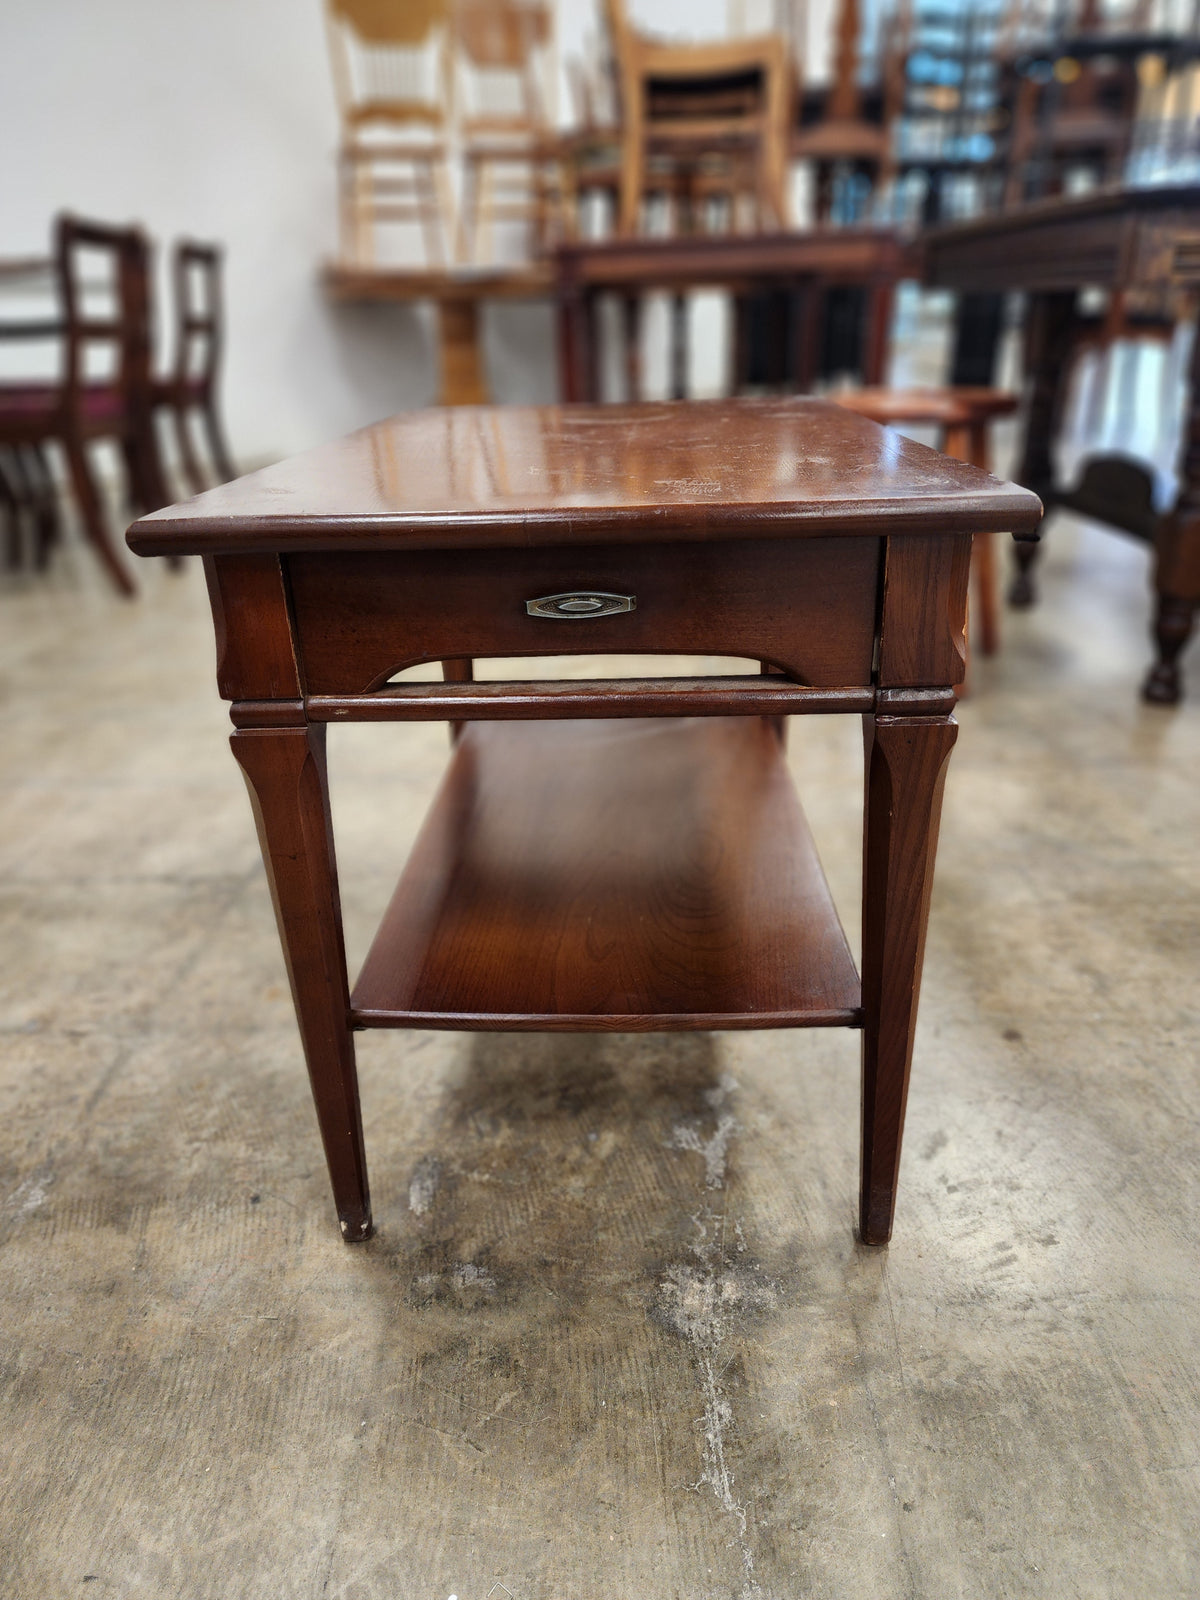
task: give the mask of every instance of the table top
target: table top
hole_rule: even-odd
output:
[[[1047,290],[1162,282],[1188,287],[1200,280],[1200,184],[1180,184],[1151,187],[1116,187],[1077,197],[1039,200],[1000,213],[929,230],[920,237],[924,280],[932,285],[984,291],[1015,289]],[[1130,240],[1131,226],[1146,231],[1142,241]]]
[[[875,227],[819,227],[786,232],[738,234],[699,234],[665,237],[641,237],[593,240],[573,240],[560,246],[557,255],[561,278],[595,286],[646,283],[654,285],[724,284],[744,279],[799,276],[809,273],[889,273],[894,276],[904,271],[906,247],[895,229]]]
[[[408,412],[140,519],[128,532],[129,545],[140,554],[557,545],[889,533],[1031,532],[1042,514],[1037,497],[826,402],[788,399],[610,406],[464,407]]]

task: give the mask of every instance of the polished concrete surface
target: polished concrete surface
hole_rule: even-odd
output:
[[[0,780],[0,1331],[2,1342],[0,1597],[39,1600],[71,1595],[317,1600],[641,1600],[1195,1596],[1200,1591],[1198,1067],[1200,659],[1190,652],[1192,702],[1173,712],[1141,706],[1135,690],[1148,658],[1146,556],[1117,537],[1056,522],[1038,610],[1006,618],[1003,654],[976,666],[950,771],[895,1238],[886,1251],[856,1245],[857,1038],[837,1032],[641,1037],[363,1035],[359,1055],[379,1236],[346,1248],[334,1220],[250,814],[211,679],[211,634],[199,575],[142,567],[144,598],[128,605],[102,594],[82,556],[0,592],[4,735]],[[360,959],[446,754],[442,728],[336,729],[331,752],[351,960]],[[856,923],[861,742],[850,718],[793,725],[792,758],[852,938]]]

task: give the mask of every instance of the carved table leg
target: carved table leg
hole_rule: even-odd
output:
[[[1156,538],[1155,582],[1157,605],[1154,629],[1158,658],[1143,687],[1143,698],[1151,703],[1176,704],[1183,695],[1178,660],[1192,633],[1195,612],[1200,600],[1200,329],[1193,345],[1189,383],[1189,410],[1180,474],[1180,490],[1173,512],[1160,523]]]
[[[1196,605],[1194,601],[1159,593],[1154,628],[1158,657],[1143,686],[1143,699],[1152,704],[1176,704],[1182,699],[1182,684],[1177,661],[1192,634]]]
[[[323,725],[235,731],[230,743],[247,780],[275,909],[342,1234],[348,1243],[369,1238],[372,1227],[353,1038],[349,1023],[349,997],[329,803]]]
[[[863,1001],[861,1198],[860,1235],[865,1244],[885,1244],[891,1236],[908,1085],[943,788],[948,757],[958,732],[953,717],[878,716],[864,719],[866,743],[866,794],[862,976]]]
[[[1018,481],[1047,501],[1053,486],[1052,446],[1065,399],[1068,359],[1073,336],[1075,291],[1040,294],[1031,298],[1026,345],[1026,362],[1030,391],[1020,464],[1015,475]],[[1015,607],[1031,606],[1036,596],[1032,572],[1040,548],[1037,543],[1019,542],[1014,545],[1016,569],[1007,599]]]

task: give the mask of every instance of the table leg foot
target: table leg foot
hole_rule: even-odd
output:
[[[365,1242],[374,1235],[374,1226],[372,1216],[368,1213],[355,1217],[339,1216],[339,1223],[343,1239],[346,1244]]]
[[[1158,650],[1158,659],[1148,676],[1142,690],[1142,698],[1150,704],[1173,705],[1182,699],[1182,682],[1177,660],[1191,636],[1195,607],[1193,601],[1160,594],[1154,629],[1154,634]]]

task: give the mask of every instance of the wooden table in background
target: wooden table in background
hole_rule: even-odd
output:
[[[546,264],[508,269],[417,270],[365,268],[331,264],[322,277],[329,298],[345,303],[408,303],[431,300],[437,307],[440,387],[439,402],[444,405],[481,404],[490,399],[482,354],[479,307],[488,300],[534,301],[554,298],[554,274],[551,266]]]
[[[1166,303],[1187,294],[1194,318],[1200,281],[1200,186],[1178,186],[1144,190],[1124,189],[1074,199],[1039,202],[989,218],[934,230],[923,236],[924,276],[928,285],[972,292],[1023,290],[1031,295],[1026,346],[1030,395],[1017,478],[1051,507],[1062,506],[1138,537],[1155,547],[1156,632],[1158,658],[1144,684],[1143,697],[1156,703],[1176,703],[1182,694],[1178,660],[1191,632],[1200,593],[1200,337],[1193,345],[1187,420],[1176,503],[1164,514],[1154,510],[1150,473],[1125,456],[1092,456],[1078,489],[1067,491],[1055,485],[1051,451],[1066,396],[1072,349],[1077,336],[1076,300],[1079,289],[1098,286],[1118,295],[1145,295]],[[1032,601],[1033,547],[1020,546],[1012,600],[1021,605]]]
[[[820,401],[738,401],[643,407],[457,408],[409,413],[135,523],[128,540],[137,553],[205,556],[219,644],[218,685],[234,720],[233,747],[251,791],[344,1238],[365,1239],[372,1224],[352,1033],[363,1028],[608,1031],[847,1026],[863,1030],[862,1239],[880,1244],[890,1237],[943,778],[954,735],[954,685],[962,678],[971,535],[992,529],[1031,533],[1041,514],[1035,497]],[[457,734],[448,772],[353,990],[346,970],[325,759],[329,723],[448,719]],[[867,735],[863,944],[860,982],[783,757],[783,715],[860,713]],[[762,661],[761,675],[473,683],[472,658],[566,654],[717,654]],[[402,668],[441,661],[446,682],[393,681]]]
[[[868,309],[860,366],[864,383],[875,385],[884,382],[894,287],[906,269],[906,248],[893,230],[873,228],[821,228],[792,233],[707,235],[570,242],[558,250],[558,286],[562,396],[568,400],[598,400],[596,301],[602,293],[619,293],[632,311],[641,295],[658,289],[675,293],[678,305],[686,291],[720,287],[740,296],[771,288],[799,291],[805,296],[796,359],[796,387],[809,391],[815,378],[822,290],[850,285],[867,291]],[[682,341],[676,333],[673,384],[675,397],[683,398]],[[636,337],[629,337],[630,386],[636,390]]]

